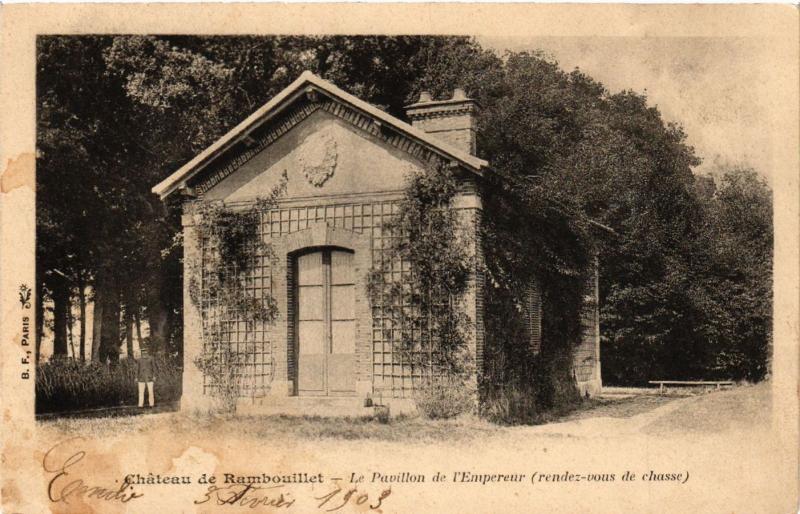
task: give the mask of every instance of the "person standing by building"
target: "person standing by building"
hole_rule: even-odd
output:
[[[146,388],[148,393],[148,403],[149,407],[154,407],[154,369],[153,360],[147,348],[143,347],[141,350],[141,355],[138,361],[137,366],[138,396],[138,407],[144,407],[144,393]]]

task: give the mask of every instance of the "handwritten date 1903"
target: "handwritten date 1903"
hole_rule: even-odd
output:
[[[327,506],[329,508],[323,509],[327,512],[332,512],[341,509],[347,505],[352,501],[356,505],[360,506],[369,502],[369,508],[378,512],[383,512],[380,508],[383,502],[391,493],[391,488],[383,490],[374,503],[370,502],[368,494],[362,492],[359,495],[359,490],[355,487],[351,488],[346,491],[337,485],[337,488],[329,493],[319,497],[314,498],[320,502],[317,506],[320,510]]]
[[[261,487],[250,484],[236,484],[223,487],[210,485],[202,498],[194,501],[197,506],[211,501],[220,506],[227,505],[255,508],[260,507],[266,507],[290,509],[294,505],[296,500],[289,495],[281,492],[283,486]],[[366,504],[373,510],[380,512],[382,503],[391,493],[391,489],[384,490],[376,500],[370,501],[368,494],[359,492],[357,488],[353,488],[346,491],[337,485],[335,489],[323,495],[315,498],[318,502],[317,508],[329,512],[337,511],[351,503],[360,506]]]

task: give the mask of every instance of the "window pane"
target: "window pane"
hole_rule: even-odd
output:
[[[330,352],[340,354],[350,354],[355,353],[355,321],[333,321],[331,324],[332,348]]]
[[[324,301],[323,296],[324,288],[321,286],[302,286],[298,288],[299,320],[324,320]]]
[[[320,321],[300,321],[298,329],[299,355],[311,355],[324,353],[324,322]]]
[[[354,319],[354,285],[338,285],[331,287],[331,320],[349,320]]]
[[[315,252],[299,256],[297,260],[298,266],[298,285],[323,285],[322,260],[322,252]]]
[[[331,252],[331,284],[351,284],[354,282],[353,277],[353,272],[352,268],[353,264],[353,253],[349,252],[339,251],[335,250]]]

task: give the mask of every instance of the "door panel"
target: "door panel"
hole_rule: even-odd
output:
[[[331,285],[346,284],[354,284],[353,267],[353,254],[354,253],[336,250],[332,250],[331,253]]]
[[[297,311],[298,315],[297,328],[298,358],[298,394],[322,394],[325,390],[325,359],[327,335],[325,318],[324,283],[322,252],[315,252],[297,257]]]
[[[344,321],[332,321],[331,328],[331,354],[355,354],[355,322],[352,320]]]
[[[349,320],[354,319],[354,309],[355,305],[354,298],[354,285],[335,285],[331,287],[331,320]]]
[[[303,392],[323,393],[325,386],[324,380],[325,370],[325,330],[324,321],[301,321],[298,325],[298,339],[299,343],[298,360],[298,391]]]
[[[310,355],[306,354],[299,356],[298,385],[298,393],[302,395],[307,394],[319,395],[325,392],[325,354],[318,354]]]
[[[325,341],[326,337],[324,321],[300,321],[298,327],[298,337],[301,344],[299,346],[299,355],[321,355],[325,353],[326,347]]]
[[[300,286],[298,293],[298,321],[324,321],[325,317],[324,310],[325,305],[324,298],[324,286]]]
[[[327,394],[352,394],[355,390],[355,293],[352,252],[336,250],[322,250],[299,256],[297,260],[297,300],[298,394],[322,395]]]
[[[323,285],[323,265],[322,260],[323,256],[323,252],[314,252],[299,256],[297,260],[297,281],[298,285]]]
[[[353,254],[348,252],[331,251],[331,284],[330,288],[331,308],[330,312],[331,326],[331,351],[328,364],[329,391],[337,393],[355,392],[355,291],[353,271]]]
[[[328,355],[328,385],[329,393],[336,393],[342,395],[355,392],[355,360],[353,354],[332,354]]]

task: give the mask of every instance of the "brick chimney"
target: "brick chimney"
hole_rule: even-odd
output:
[[[463,90],[456,88],[454,92],[452,98],[447,100],[433,100],[429,92],[425,91],[421,92],[418,102],[407,106],[407,114],[413,126],[436,137],[442,141],[471,155],[476,155],[476,117],[479,106],[475,100],[467,98]]]

